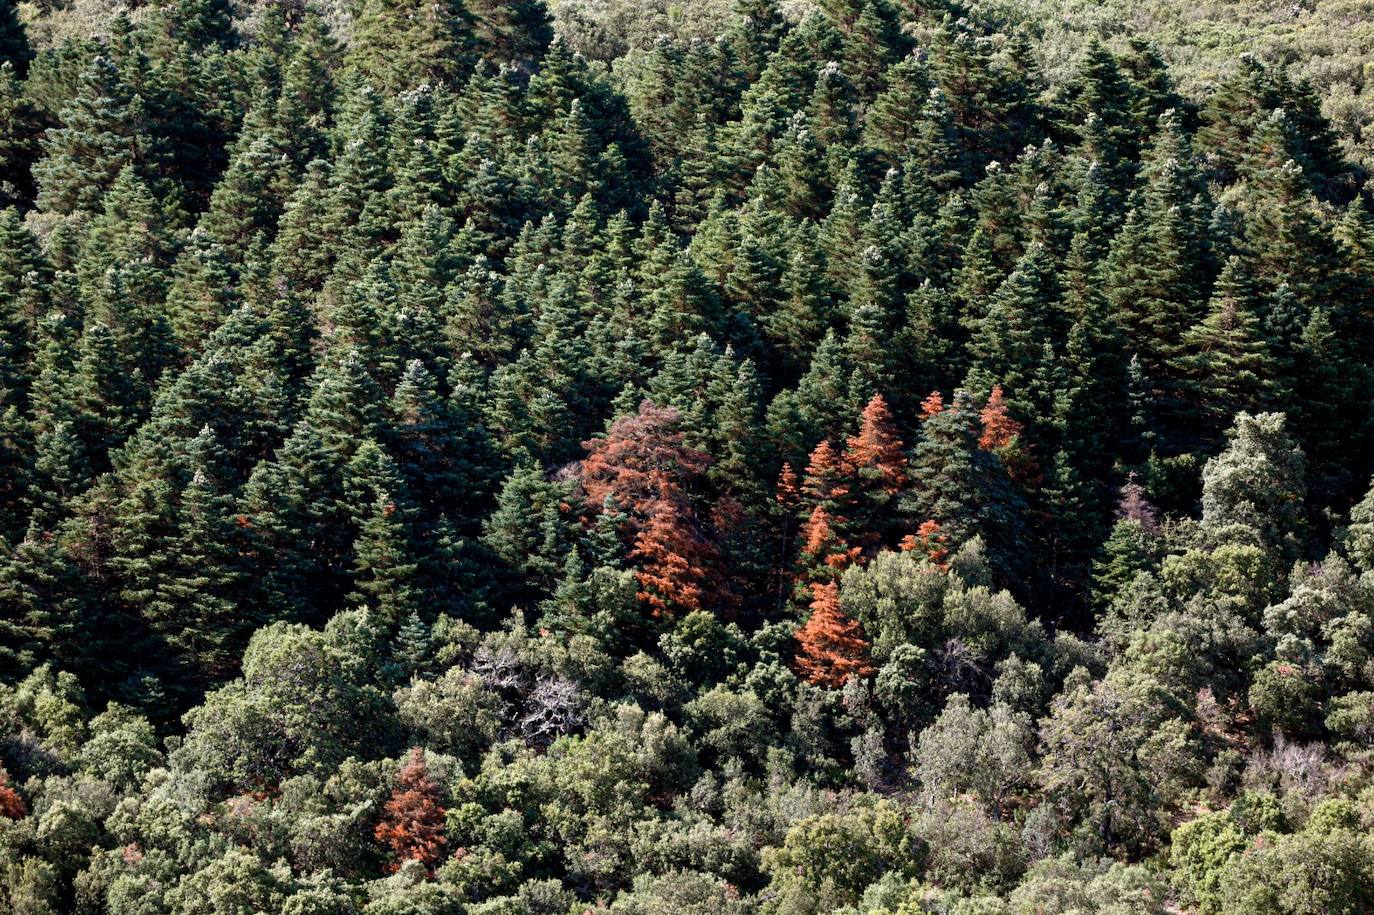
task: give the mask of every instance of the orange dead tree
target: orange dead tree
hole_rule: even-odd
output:
[[[980,412],[981,433],[979,441],[980,448],[997,453],[1006,467],[1009,475],[1018,482],[1024,482],[1034,479],[1038,471],[1035,461],[1021,437],[1025,425],[1010,417],[1001,385],[995,385],[986,404]]]
[[[688,612],[715,604],[728,605],[731,597],[721,585],[719,552],[706,524],[695,513],[688,491],[689,484],[704,473],[711,460],[708,454],[684,445],[677,410],[658,407],[645,399],[634,416],[623,417],[612,424],[605,437],[583,443],[589,453],[582,463],[581,482],[586,505],[595,512],[611,497],[627,513],[625,535],[631,547],[628,556],[635,564],[639,598],[654,617]]]
[[[394,871],[407,861],[418,861],[431,871],[440,858],[446,839],[444,835],[445,811],[440,802],[440,791],[428,774],[422,748],[412,749],[398,776],[398,784],[385,805],[382,817],[375,830],[375,838],[390,849],[395,859],[389,867]]]
[[[839,606],[838,585],[834,582],[819,582],[812,585],[811,614],[807,622],[795,635],[799,647],[794,661],[798,673],[813,684],[833,688],[842,686],[852,677],[868,677],[874,672],[869,662],[869,645],[863,634],[861,625],[843,614]]]
[[[938,521],[928,520],[920,525],[916,534],[908,535],[902,542],[901,547],[903,551],[918,551],[924,553],[938,570],[944,571],[948,569],[948,538]]]
[[[713,585],[713,576],[718,572],[719,556],[714,544],[702,533],[685,500],[661,500],[646,508],[646,517],[639,527],[629,559],[636,564],[637,597],[649,607],[651,616],[658,617],[699,609],[710,605],[719,598]]]
[[[9,786],[10,776],[4,768],[0,765],[0,818],[19,820],[26,816],[27,810],[23,800],[17,792]]]
[[[846,459],[864,488],[877,488],[890,496],[898,494],[907,483],[907,459],[903,443],[896,433],[896,426],[884,398],[876,394],[866,406],[862,414],[859,433],[847,440]]]
[[[1023,429],[1022,424],[1009,416],[1002,385],[994,385],[987,402],[980,412],[982,431],[979,442],[980,447],[987,450],[998,450],[1009,445],[1019,436]]]

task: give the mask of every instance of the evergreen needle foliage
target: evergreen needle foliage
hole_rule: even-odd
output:
[[[1346,58],[1374,44],[1357,0],[1291,7],[1253,3],[1217,43],[1183,36],[1237,3],[855,0],[665,2],[498,0],[152,0],[115,13],[100,0],[0,0],[0,912],[99,915],[1001,915],[1359,915],[1374,898],[1374,234],[1362,83]]]

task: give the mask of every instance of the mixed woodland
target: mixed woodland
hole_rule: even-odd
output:
[[[519,0],[0,1],[0,915],[1033,915],[1358,915],[1374,905],[1374,217],[1361,68],[1324,66],[1320,42],[1356,57],[1370,25],[1355,2],[1295,5],[1289,20],[1239,20],[1202,57],[1170,27],[1186,4],[836,0],[687,4]]]

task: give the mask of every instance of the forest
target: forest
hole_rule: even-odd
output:
[[[1374,156],[1363,112],[1374,34],[1358,0],[1297,3],[1288,18],[1236,18],[1220,43],[1182,41],[1177,25],[1227,4],[1058,0],[653,0],[0,0],[0,915],[1364,915],[1374,910]]]

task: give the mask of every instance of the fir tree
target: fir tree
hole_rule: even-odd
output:
[[[60,113],[60,126],[48,132],[44,140],[44,157],[33,169],[39,186],[38,205],[46,211],[63,214],[78,210],[98,210],[103,196],[126,166],[136,163],[145,168],[154,168],[158,160],[158,147],[147,126],[144,101],[129,89],[116,65],[106,56],[96,56],[82,74],[76,95]]]
[[[32,203],[37,190],[32,170],[39,157],[42,120],[40,111],[26,95],[18,71],[13,62],[0,62],[0,175],[0,206],[27,206]],[[0,33],[5,28],[0,23]]]
[[[353,41],[348,61],[380,90],[394,94],[426,82],[451,87],[470,70],[474,40],[471,16],[461,3],[452,0],[436,3],[419,3],[412,0],[365,0],[355,16]]]
[[[1227,263],[1215,285],[1207,316],[1184,335],[1182,353],[1175,361],[1175,373],[1183,379],[1187,399],[1199,409],[1202,428],[1215,430],[1241,410],[1255,410],[1263,407],[1277,378],[1260,322],[1254,290],[1241,260],[1233,256]]]
[[[798,652],[795,662],[798,672],[811,683],[830,688],[842,687],[852,678],[866,678],[874,672],[868,661],[868,646],[859,623],[846,617],[841,610],[837,585],[831,582],[814,585],[811,614],[807,622],[797,633]]]
[[[416,861],[431,872],[442,854],[446,839],[444,832],[444,811],[439,790],[428,773],[422,749],[416,747],[411,750],[407,760],[398,773],[396,785],[384,806],[381,820],[374,830],[376,840],[385,846],[394,859],[389,866],[391,870],[398,870],[405,862]]]
[[[25,28],[19,17],[17,6],[12,3],[6,3],[0,10],[0,65],[9,64],[19,77],[24,77],[34,54],[28,40]]]

